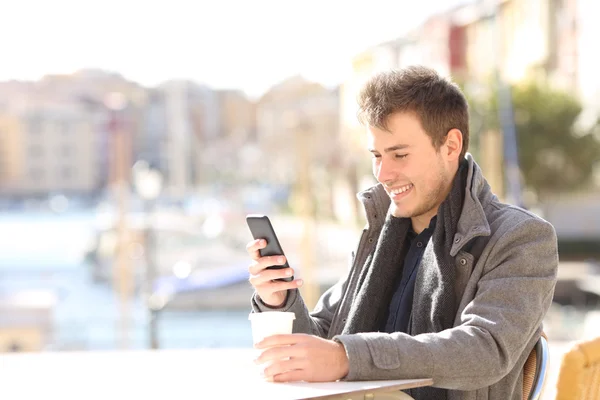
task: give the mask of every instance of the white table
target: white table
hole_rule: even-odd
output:
[[[272,383],[264,381],[259,375],[259,368],[252,361],[257,353],[252,349],[197,349],[191,350],[133,351],[36,353],[24,354],[0,354],[0,398],[15,400],[43,399],[84,400],[96,399],[109,400],[117,399],[170,400],[209,399],[259,399],[263,400],[322,399],[346,399],[369,393],[381,393],[433,384],[430,379],[379,381],[315,383],[298,382],[290,383]]]

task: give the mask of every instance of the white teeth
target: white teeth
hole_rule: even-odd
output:
[[[392,190],[392,194],[396,195],[404,192],[408,190],[414,186],[411,184],[409,184],[402,187]]]

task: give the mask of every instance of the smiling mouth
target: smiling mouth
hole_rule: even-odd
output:
[[[390,195],[393,197],[397,196],[409,191],[409,190],[413,188],[414,185],[413,184],[409,184],[398,188],[396,188],[390,191]]]

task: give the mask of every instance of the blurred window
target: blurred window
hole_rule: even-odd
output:
[[[31,168],[29,171],[29,177],[30,177],[32,181],[41,181],[43,178],[43,170],[40,168]]]
[[[41,157],[43,154],[43,150],[41,146],[37,144],[34,144],[29,146],[29,155],[32,157]]]
[[[73,169],[70,167],[63,167],[61,170],[61,176],[64,180],[68,180],[72,179],[73,175]]]

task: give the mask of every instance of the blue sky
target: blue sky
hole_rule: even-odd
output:
[[[240,88],[252,95],[258,95],[278,81],[297,73],[326,84],[336,84],[348,71],[348,61],[352,55],[370,45],[399,36],[432,14],[469,0],[425,0],[418,2],[383,0],[353,1],[325,0],[281,1],[267,0],[172,0],[168,1],[110,0],[18,0],[3,5],[3,20],[0,26],[0,79],[36,79],[47,73],[69,73],[81,68],[102,68],[116,71],[141,84],[151,86],[172,78],[191,79],[218,88]]]

